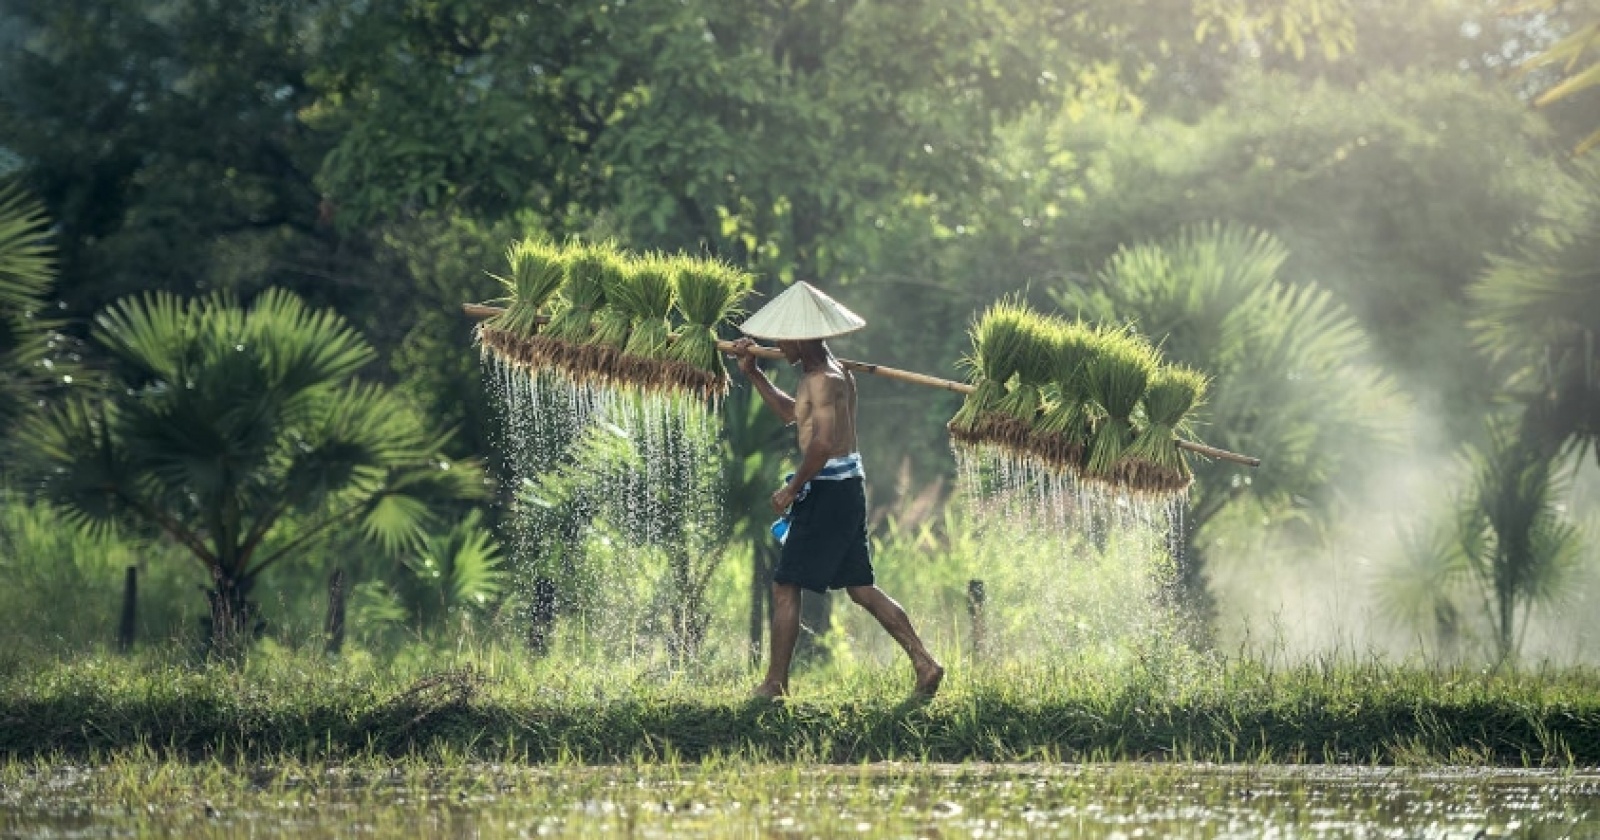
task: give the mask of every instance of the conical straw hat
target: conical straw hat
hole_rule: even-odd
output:
[[[856,331],[866,326],[866,322],[854,313],[806,282],[799,280],[742,323],[739,328],[748,336],[771,340],[800,340],[823,339]]]

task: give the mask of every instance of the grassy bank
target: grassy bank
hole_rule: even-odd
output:
[[[5,662],[0,670],[0,751],[16,757],[94,759],[137,748],[187,758],[339,760],[360,756],[455,756],[479,760],[611,762],[693,760],[715,757],[832,762],[908,759],[945,761],[1116,760],[1534,766],[1600,766],[1600,674],[1588,669],[1484,672],[1433,669],[1375,661],[1336,661],[1275,668],[1245,658],[1200,657],[1114,669],[1082,663],[1052,667],[955,666],[940,697],[928,704],[905,703],[908,668],[844,662],[798,672],[793,699],[779,707],[745,698],[754,677],[737,667],[596,667],[565,658],[534,660],[504,650],[339,660],[269,648],[234,666],[202,665],[154,656]]]

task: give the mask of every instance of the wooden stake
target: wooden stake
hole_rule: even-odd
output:
[[[870,374],[897,381],[964,394],[971,394],[976,388],[968,383],[944,379],[910,371],[840,358],[840,365],[852,371]],[[1208,457],[1258,468],[1261,462],[1259,458],[1243,455],[1185,440],[1177,440],[1177,448]],[[463,312],[475,320],[485,320],[505,310],[500,308],[478,304],[463,304]],[[758,345],[749,349],[751,354],[760,358],[776,360],[783,358],[783,352],[777,348]],[[731,354],[735,347],[733,342],[717,341],[718,349]]]
[[[329,580],[329,599],[325,625],[325,649],[328,654],[336,655],[340,653],[345,636],[346,600],[345,578],[342,569],[336,568],[331,574]]]
[[[985,614],[986,596],[985,586],[982,580],[974,579],[967,582],[967,601],[972,633],[972,654],[974,659],[981,659],[987,647],[986,618]]]
[[[117,647],[120,653],[130,653],[134,645],[136,630],[137,590],[137,576],[138,570],[136,566],[127,566],[125,574],[125,587],[117,638]]]

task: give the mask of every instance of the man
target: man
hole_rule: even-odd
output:
[[[856,389],[853,377],[833,356],[822,339],[860,329],[866,322],[807,283],[797,282],[740,326],[745,335],[775,341],[789,364],[801,366],[802,376],[792,397],[775,387],[757,365],[751,337],[738,339],[734,351],[739,367],[771,409],[787,423],[795,424],[802,457],[797,469],[771,498],[773,511],[786,518],[776,528],[784,547],[772,583],[771,655],[765,679],[754,691],[757,696],[776,699],[787,695],[790,665],[798,636],[802,588],[820,593],[843,588],[854,602],[867,610],[908,654],[915,672],[914,695],[927,698],[937,693],[945,671],[928,652],[901,606],[875,585],[867,533],[863,467],[856,443]]]

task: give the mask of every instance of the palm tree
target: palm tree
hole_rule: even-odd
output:
[[[1572,443],[1593,446],[1600,461],[1600,276],[1600,167],[1591,166],[1584,172],[1585,189],[1572,208],[1561,208],[1559,215],[1525,238],[1515,254],[1492,258],[1490,268],[1470,290],[1479,344],[1507,371],[1509,392],[1527,410],[1524,425],[1530,441],[1552,451]]]
[[[1288,250],[1270,234],[1230,225],[1214,224],[1187,228],[1167,241],[1121,249],[1090,284],[1053,289],[1052,295],[1063,309],[1100,321],[1131,323],[1161,344],[1164,355],[1214,376],[1200,436],[1213,445],[1262,456],[1262,467],[1246,475],[1227,463],[1198,461],[1185,515],[1180,582],[1185,601],[1208,611],[1197,537],[1228,505],[1253,504],[1280,522],[1296,518],[1329,519],[1338,502],[1338,490],[1374,452],[1397,442],[1404,402],[1391,378],[1367,361],[1370,341],[1351,315],[1325,291],[1310,283],[1291,284],[1279,278]]]
[[[1468,452],[1476,476],[1472,491],[1461,507],[1459,532],[1461,558],[1484,596],[1484,614],[1490,618],[1498,661],[1505,661],[1517,652],[1530,608],[1535,603],[1556,600],[1565,580],[1580,559],[1581,541],[1576,527],[1563,518],[1557,503],[1564,489],[1556,471],[1556,457],[1537,441],[1530,441],[1505,424],[1491,426],[1488,447]]]
[[[45,309],[46,295],[55,276],[54,249],[48,241],[49,222],[41,206],[11,183],[0,188],[0,429],[8,429],[21,415],[40,385],[39,365],[48,354],[48,326],[37,317]]]
[[[489,609],[497,602],[508,581],[500,548],[492,532],[485,524],[481,510],[472,510],[463,519],[447,529],[428,535],[421,545],[406,553],[402,560],[403,569],[396,579],[395,594],[413,620],[413,625],[424,632],[447,629],[446,620],[455,616]]]
[[[96,398],[66,399],[24,430],[28,442],[45,463],[40,489],[87,525],[128,520],[182,545],[206,571],[212,650],[231,650],[261,626],[249,591],[262,572],[344,529],[354,529],[388,551],[421,545],[435,504],[485,496],[481,469],[475,463],[452,463],[438,456],[447,435],[431,429],[403,401],[385,388],[353,379],[375,352],[338,314],[310,308],[289,292],[269,289],[246,309],[225,295],[189,301],[164,293],[124,300],[97,317],[93,337],[109,362],[110,389]]]

